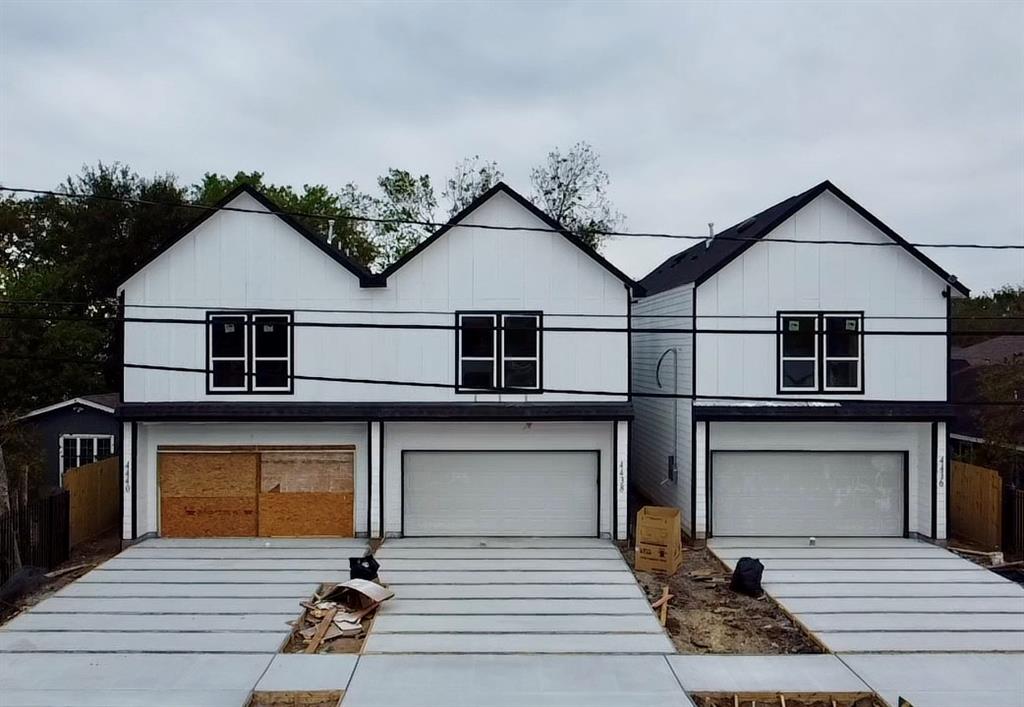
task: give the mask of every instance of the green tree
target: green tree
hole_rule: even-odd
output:
[[[557,148],[549,153],[544,163],[531,171],[531,181],[534,191],[534,200],[541,209],[593,247],[599,247],[604,238],[604,232],[615,230],[625,218],[614,209],[607,192],[609,181],[608,174],[601,168],[599,156],[589,143],[579,142],[564,153]]]
[[[495,161],[484,161],[477,155],[470,158],[466,158],[456,164],[452,174],[447,180],[445,190],[442,195],[449,203],[448,211],[450,217],[455,216],[479,196],[503,179],[503,174]]]
[[[1007,284],[988,293],[964,299],[954,299],[952,303],[954,341],[957,346],[965,346],[983,341],[997,335],[989,332],[1018,332],[1024,335],[1024,284]]]
[[[429,224],[433,222],[437,203],[429,175],[416,176],[405,170],[391,168],[377,180],[381,195],[376,201],[376,216],[381,220],[376,227],[377,244],[380,249],[380,264],[391,264],[411,250],[434,230]]]
[[[233,177],[207,172],[201,181],[190,189],[194,202],[207,205],[215,203],[240,184],[248,184],[265,194],[285,212],[315,214],[322,217],[294,216],[296,220],[340,250],[366,266],[376,261],[380,250],[374,240],[373,228],[356,218],[366,214],[358,207],[365,207],[358,190],[351,184],[336,192],[323,184],[303,185],[301,193],[290,186],[283,186],[264,182],[264,173],[256,171],[247,173],[239,171]]]

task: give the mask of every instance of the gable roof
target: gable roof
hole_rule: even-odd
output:
[[[499,193],[507,195],[541,221],[545,226],[563,237],[620,280],[635,294],[643,294],[640,285],[613,265],[589,245],[504,182],[499,182],[475,199],[440,228],[377,276],[377,286],[386,286],[387,278],[402,267],[437,240],[484,203]]]
[[[699,242],[666,260],[640,281],[640,285],[651,295],[691,282],[697,287],[824,192],[830,192],[872,225],[916,258],[953,288],[965,296],[969,296],[969,289],[830,182],[827,180],[804,192],[788,198],[717,234],[709,243]]]
[[[18,418],[22,420],[55,411],[65,407],[76,405],[93,408],[102,412],[113,414],[119,401],[119,393],[111,393],[107,394],[87,395],[73,398],[33,410]]]
[[[282,211],[281,207],[261,192],[248,184],[239,184],[176,235],[165,242],[122,281],[121,286],[145,268],[173,246],[215,214],[219,213],[231,202],[243,193],[249,195],[269,211],[273,213],[299,235],[303,237],[354,275],[360,279],[361,285],[366,286],[373,278],[372,274],[364,267],[292,217]]]

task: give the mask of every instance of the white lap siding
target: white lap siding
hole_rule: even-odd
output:
[[[693,287],[687,285],[636,301],[632,306],[633,320],[632,374],[634,398],[633,402],[635,418],[631,437],[632,465],[631,476],[636,488],[648,499],[659,505],[678,507],[681,511],[684,531],[692,536],[691,471],[692,450],[691,421],[691,400],[653,397],[644,397],[643,393],[671,393],[677,389],[680,394],[692,393],[693,358],[692,353],[693,335],[689,333],[644,332],[644,329],[692,329]],[[658,361],[668,349],[676,349],[677,363],[669,353],[662,361],[660,381],[664,387],[659,387],[655,375]],[[668,480],[668,456],[676,454],[677,476],[675,482]],[[674,372],[678,377],[677,386],[672,385]]]

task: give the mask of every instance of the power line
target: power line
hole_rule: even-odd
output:
[[[651,334],[779,335],[787,332],[778,328],[750,329],[698,328],[688,327],[613,327],[549,326],[540,321],[535,328],[538,332],[569,333]],[[0,320],[31,321],[56,321],[87,322],[110,325],[122,323],[132,324],[210,325],[210,320],[161,317],[99,317],[60,315],[36,315],[14,314],[0,312]],[[329,321],[299,321],[291,320],[280,324],[290,328],[363,329],[444,331],[463,331],[474,328],[456,324],[435,324]],[[945,329],[927,330],[872,330],[862,329],[852,333],[871,336],[930,336],[943,337],[955,333],[960,335],[983,334],[990,336],[1021,335],[1024,331],[1004,330],[976,330],[952,332]],[[286,315],[289,311],[260,310],[256,313],[271,315],[277,314]],[[211,316],[223,315],[231,316],[235,311],[210,311]],[[827,333],[822,329],[815,333]],[[524,311],[523,316],[531,315]]]
[[[87,199],[146,206],[159,206],[207,211],[225,211],[251,214],[285,216],[329,221],[338,220],[390,225],[412,225],[435,229],[446,227],[455,227],[502,231],[560,233],[567,231],[548,227],[511,226],[492,224],[438,222],[422,220],[382,218],[347,214],[331,215],[297,211],[252,209],[240,207],[206,205],[194,203],[176,203],[147,199],[90,194],[75,194],[50,190],[0,186],[1,191],[74,199]],[[883,247],[903,247],[903,244],[892,241],[869,242],[839,239],[810,240],[780,237],[768,239],[732,236],[714,236],[715,239],[728,241]],[[689,235],[661,232],[632,232],[597,230],[595,234],[619,238],[656,238],[695,241],[707,241],[710,237],[702,235]],[[938,243],[906,243],[917,248],[952,248],[994,250],[1024,250],[1024,244]]]
[[[631,397],[669,399],[705,400],[712,401],[722,400],[731,401],[781,403],[813,403],[823,407],[837,407],[846,400],[794,397],[768,397],[721,395],[698,395],[682,393],[664,393],[552,388],[544,388],[507,391],[498,391],[492,394],[534,395],[547,393],[601,396],[627,398]],[[442,389],[460,389],[456,384],[450,383],[323,376],[314,376],[289,373],[288,379],[313,381]],[[42,361],[75,365],[88,365],[103,366],[109,362],[86,359],[31,356],[1,353],[0,360],[23,360]],[[212,371],[207,368],[199,368],[122,362],[118,365],[125,368],[210,375]],[[955,402],[933,401],[937,404],[961,406],[1021,406],[1023,401],[989,401],[973,400]],[[875,403],[905,403],[908,401],[869,401]],[[247,376],[254,376],[254,372],[247,372]],[[483,389],[480,394],[491,394]]]
[[[778,315],[710,314],[637,314],[562,313],[543,311],[544,316],[561,318],[634,319],[776,319]],[[428,315],[453,316],[459,312],[455,310],[377,309],[306,308],[290,307],[286,311],[308,313],[349,314]],[[899,320],[1004,321],[1024,320],[1024,316],[961,316],[925,315],[873,315],[863,314],[863,320]],[[228,311],[250,312],[261,307],[238,306],[168,304],[127,303],[120,305],[129,308],[167,310]],[[34,299],[0,299],[0,303],[18,306],[47,305],[73,307],[95,307],[99,302]],[[105,298],[110,305],[118,304],[114,298]]]

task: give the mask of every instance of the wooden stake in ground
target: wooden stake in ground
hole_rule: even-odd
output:
[[[660,609],[659,615],[659,619],[662,626],[666,626],[667,619],[668,601],[675,596],[670,594],[668,584],[663,589],[662,596],[652,604],[652,609]]]
[[[323,639],[332,623],[335,616],[338,611],[338,607],[329,609],[317,627],[316,631],[309,643],[306,647],[304,652],[308,654],[316,652]]]

